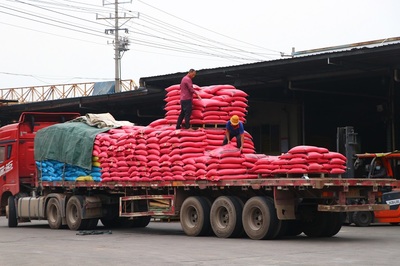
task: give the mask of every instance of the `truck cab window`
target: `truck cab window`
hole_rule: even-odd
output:
[[[5,146],[0,146],[0,163],[3,163],[5,160]]]
[[[7,159],[10,159],[12,154],[12,145],[8,145],[7,148]]]

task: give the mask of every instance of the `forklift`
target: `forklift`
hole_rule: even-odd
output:
[[[337,151],[346,156],[347,160],[346,164],[347,170],[343,176],[347,178],[383,178],[400,180],[400,151],[396,151],[385,153],[365,153],[361,154],[356,152],[358,148],[357,133],[355,133],[353,127],[348,126],[346,127],[339,127],[337,130]],[[377,200],[377,204],[387,204],[390,206],[390,210],[376,211],[367,211],[351,212],[347,213],[344,223],[346,225],[354,224],[360,227],[366,227],[373,223],[386,223],[394,225],[400,224],[400,188],[391,188],[383,188]],[[375,170],[379,160],[385,171],[385,176],[375,177]],[[360,204],[364,204],[364,202],[360,201],[355,203]]]

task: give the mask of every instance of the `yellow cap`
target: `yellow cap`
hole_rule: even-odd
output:
[[[234,126],[238,125],[239,123],[239,117],[237,115],[233,115],[230,119],[231,124]]]

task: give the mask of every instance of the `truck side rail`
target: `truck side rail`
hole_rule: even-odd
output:
[[[349,187],[372,187],[373,191],[378,191],[378,187],[400,187],[400,181],[393,179],[378,179],[356,178],[314,178],[310,179],[294,178],[264,178],[262,179],[246,179],[224,180],[215,181],[201,180],[173,181],[131,182],[132,181],[114,182],[73,181],[59,181],[51,182],[43,181],[41,186],[46,187],[83,188],[108,188],[112,189],[120,187],[125,188],[130,187],[135,188],[180,187],[197,187],[201,189],[216,187],[250,187],[254,189],[280,187],[300,187],[318,189],[337,187],[343,187],[345,193]]]

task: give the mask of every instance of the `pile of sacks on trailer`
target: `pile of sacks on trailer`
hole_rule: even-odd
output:
[[[234,143],[222,146],[222,141],[224,134],[224,129],[176,130],[170,127],[158,128],[143,127],[126,128],[124,127],[99,134],[96,138],[94,149],[94,155],[99,158],[103,181],[142,181],[197,180],[246,179],[256,178],[260,176],[269,177],[280,174],[307,174],[318,173],[341,174],[345,172],[346,158],[339,153],[331,152],[324,148],[309,146],[298,146],[293,148],[287,153],[277,156],[269,156],[262,154],[240,152]],[[245,142],[251,142],[251,138],[247,137]]]
[[[91,170],[72,166],[64,169],[60,163],[50,161],[37,163],[43,173],[52,173],[44,176],[48,181],[67,180],[86,180],[92,176],[94,181],[139,181],[202,180],[218,181],[224,179],[250,179],[262,177],[272,177],[279,174],[300,174],[317,173],[340,174],[345,172],[346,158],[339,153],[331,152],[324,148],[309,146],[298,146],[279,156],[268,156],[264,154],[256,154],[251,135],[246,131],[242,152],[237,148],[235,138],[230,144],[222,146],[225,133],[224,125],[232,115],[238,115],[242,122],[246,122],[247,106],[247,94],[230,85],[220,85],[204,87],[195,87],[202,99],[193,101],[193,113],[190,121],[192,125],[201,125],[188,130],[184,129],[180,130],[175,129],[180,110],[179,99],[179,85],[175,85],[166,89],[166,114],[164,118],[154,121],[148,126],[125,126],[114,128],[95,136],[93,148],[93,165]]]
[[[201,100],[196,98],[193,99],[193,108],[190,123],[195,125],[212,124],[217,124],[224,125],[232,115],[238,115],[240,121],[244,122],[246,121],[247,107],[248,107],[247,100],[248,95],[244,91],[237,89],[231,85],[217,85],[202,87],[194,85],[194,88],[201,97]],[[174,85],[166,88],[165,106],[166,114],[164,119],[158,120],[150,124],[153,126],[161,124],[176,124],[180,111],[180,92],[179,85]]]

